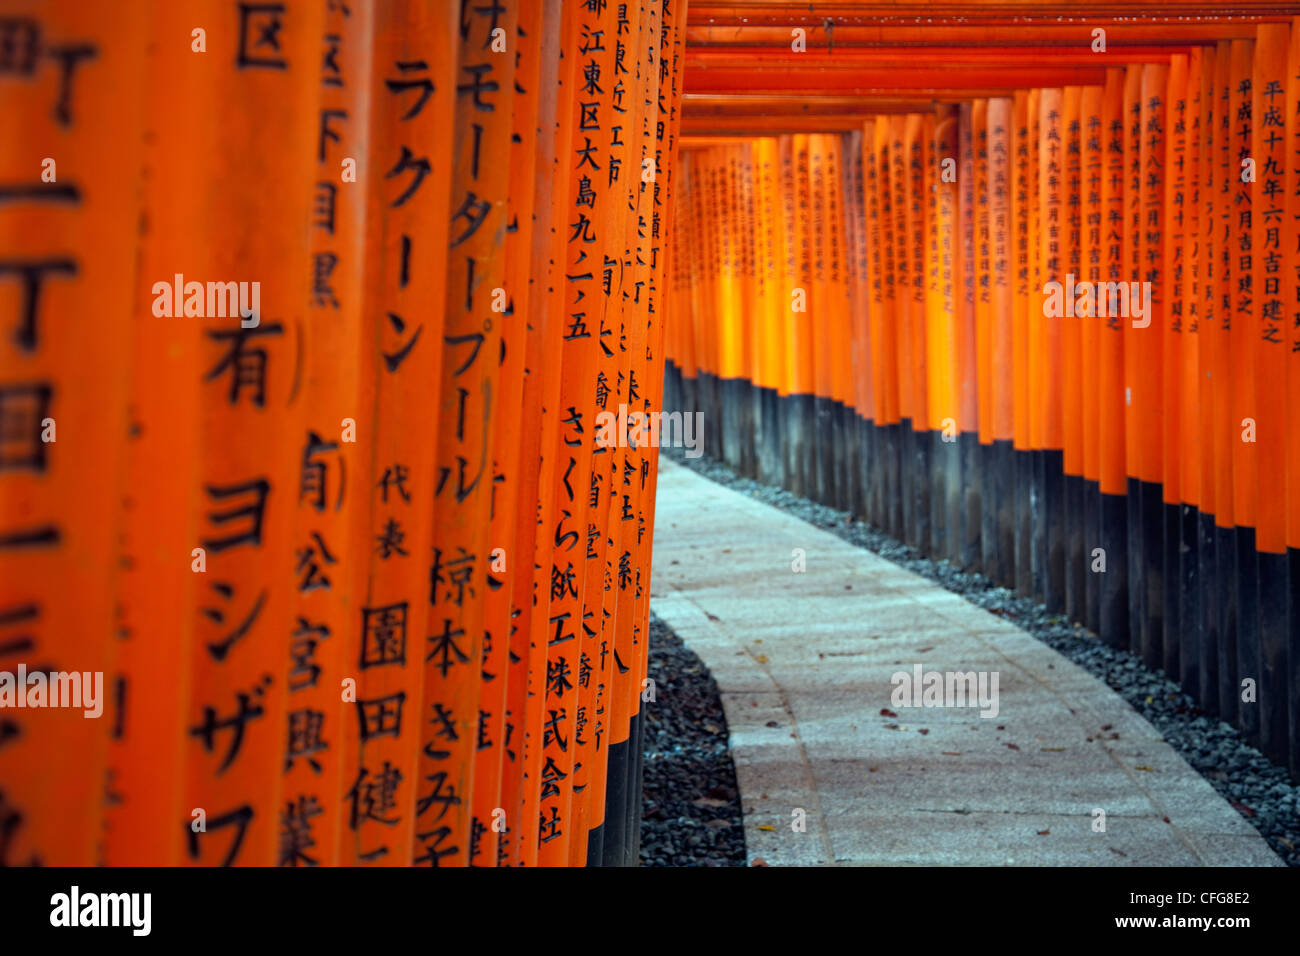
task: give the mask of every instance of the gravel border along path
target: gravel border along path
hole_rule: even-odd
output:
[[[1018,626],[1108,684],[1163,735],[1164,739],[1243,816],[1289,866],[1300,866],[1300,786],[1291,783],[1287,773],[1246,742],[1236,729],[1201,711],[1176,683],[1146,668],[1134,654],[1108,646],[1084,626],[1048,612],[1042,604],[995,585],[981,575],[955,569],[947,560],[935,561],[848,514],[736,474],[728,466],[706,457],[686,458],[680,449],[661,449],[663,453],[706,478],[782,510],[926,578]]]
[[[651,614],[648,676],[655,682],[655,702],[645,702],[646,721],[640,856],[641,866],[746,866],[746,856],[740,800],[726,722],[717,685],[701,660],[666,625]]]

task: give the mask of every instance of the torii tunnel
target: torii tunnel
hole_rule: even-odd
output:
[[[1270,2],[904,2],[684,0],[0,0],[0,864],[74,866],[632,866],[640,861],[718,863],[732,833],[742,864],[978,861],[856,846],[876,832],[828,790],[793,681],[826,706],[856,699],[892,743],[911,728],[870,666],[935,664],[949,627],[985,642],[952,654],[952,672],[994,647],[1010,673],[990,708],[1014,732],[1017,702],[1066,675],[1102,702],[1063,709],[1099,717],[1087,747],[1131,719],[1158,756],[1126,756],[1125,788],[1169,768],[1216,816],[1205,841],[1173,811],[1141,809],[1180,835],[1130,836],[1078,844],[1086,864],[1171,860],[1276,863],[1294,844],[1300,729],[1300,5]],[[1010,601],[1152,683],[1269,773],[1287,819],[1208,783],[1117,692],[1029,636],[1031,625],[988,602]],[[668,729],[704,726],[735,778],[701,788],[690,833],[650,773],[692,747]],[[666,719],[683,672],[655,671],[656,642],[671,638],[701,657],[718,715]],[[1057,760],[1062,782],[1081,766],[1044,717],[1037,743],[991,742],[1000,759]],[[766,734],[798,741],[806,774],[766,779]],[[970,759],[936,724],[905,738],[943,761]],[[884,796],[901,793],[882,757],[862,770]],[[857,529],[877,544],[836,542],[779,510],[824,528]],[[889,591],[933,621],[865,604]],[[742,663],[778,689],[751,703]],[[896,746],[871,738],[852,744],[854,761]],[[1045,847],[1060,822],[1026,831],[1024,846]],[[665,828],[672,851],[641,845],[649,825]],[[968,770],[976,790],[1003,774],[991,763]],[[891,646],[883,663],[860,663],[877,637]],[[758,633],[760,607],[786,630]]]

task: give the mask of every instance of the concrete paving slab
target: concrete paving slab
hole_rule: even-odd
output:
[[[657,505],[652,608],[708,665],[720,689],[742,801],[748,856],[771,865],[1039,865],[1062,866],[1282,865],[1261,837],[1127,703],[1096,678],[1011,624],[928,581],[815,527],[661,459]],[[895,674],[915,675],[922,668],[916,700],[897,701]],[[803,549],[804,572],[793,570],[795,549]]]

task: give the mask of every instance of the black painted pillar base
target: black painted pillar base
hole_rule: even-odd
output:
[[[1219,594],[1218,611],[1217,683],[1220,718],[1231,725],[1239,726],[1239,695],[1237,638],[1238,632],[1237,609],[1237,550],[1235,529],[1215,524],[1215,551],[1217,576],[1214,580],[1213,590]]]
[[[1064,517],[1065,502],[1063,460],[1063,451],[1058,449],[1046,449],[1040,452],[1042,463],[1042,515],[1044,539],[1042,545],[1043,575],[1043,601],[1049,612],[1059,614],[1065,611],[1065,549],[1066,543]]]
[[[1300,782],[1300,549],[1288,548],[1287,556],[1288,570],[1288,657],[1287,690],[1289,702],[1289,741],[1290,745],[1289,766],[1292,779]]]
[[[1262,751],[1276,762],[1286,764],[1289,756],[1289,705],[1296,703],[1289,691],[1287,678],[1289,653],[1288,597],[1289,573],[1287,554],[1260,552],[1257,557],[1259,644],[1260,670],[1259,697],[1260,737]]]
[[[632,741],[630,737],[623,742],[610,745],[608,753],[605,816],[601,866],[610,867],[623,866],[627,833],[628,769]]]
[[[1143,600],[1146,592],[1144,551],[1142,537],[1143,530],[1140,483],[1136,478],[1128,477],[1127,482],[1126,506],[1128,534],[1126,549],[1130,591],[1129,614],[1130,651],[1141,658],[1142,654],[1141,643],[1144,617]]]
[[[1219,573],[1217,551],[1218,533],[1214,514],[1201,512],[1197,518],[1199,591],[1201,602],[1201,630],[1198,651],[1198,691],[1194,696],[1202,708],[1212,715],[1219,715],[1218,677],[1220,632],[1223,602],[1226,598]]]
[[[931,536],[932,530],[930,506],[932,485],[929,479],[933,472],[932,433],[927,430],[919,431],[913,430],[909,436],[913,461],[911,493],[915,540],[915,547],[923,554],[931,554]]]
[[[1087,623],[1087,596],[1086,592],[1088,573],[1085,557],[1085,536],[1086,514],[1084,507],[1084,496],[1085,482],[1082,476],[1066,474],[1063,479],[1064,587],[1064,613],[1072,620]]]
[[[1100,496],[1100,544],[1105,571],[1092,572],[1090,563],[1090,572],[1099,575],[1100,587],[1100,636],[1110,646],[1128,649],[1130,640],[1129,589],[1130,583],[1127,564],[1127,532],[1128,496],[1103,493]]]
[[[1178,580],[1183,602],[1179,617],[1178,632],[1181,636],[1180,645],[1178,682],[1185,692],[1197,699],[1200,689],[1200,669],[1205,631],[1203,589],[1200,573],[1200,559],[1199,511],[1195,506],[1181,505],[1179,521],[1180,543]]]
[[[1100,633],[1100,618],[1101,576],[1092,569],[1097,559],[1096,549],[1101,548],[1101,495],[1098,481],[1084,479],[1082,491],[1082,569],[1084,593],[1084,624],[1092,631]]]
[[[1180,591],[1182,584],[1180,557],[1182,541],[1182,505],[1165,501],[1162,505],[1163,544],[1162,562],[1163,570],[1160,603],[1162,614],[1161,631],[1163,648],[1161,665],[1165,673],[1173,680],[1178,681],[1180,674],[1180,658],[1183,629],[1183,601]]]
[[[1140,643],[1142,660],[1146,666],[1155,669],[1160,668],[1163,660],[1164,545],[1165,538],[1164,521],[1165,508],[1161,484],[1142,480],[1139,484],[1141,497],[1143,577],[1145,588],[1142,598],[1142,631]]]
[[[983,568],[981,545],[983,531],[982,518],[984,507],[984,489],[986,470],[986,462],[977,432],[969,432],[959,435],[959,459],[957,469],[956,492],[952,497],[954,513],[961,529],[958,538],[959,544],[955,551],[955,559],[960,567],[971,572],[981,572]]]
[[[1237,672],[1238,726],[1249,741],[1256,746],[1260,746],[1260,712],[1263,682],[1261,673],[1258,556],[1255,529],[1247,527],[1237,527],[1235,531],[1237,554],[1237,577],[1235,585],[1237,592]],[[1254,704],[1241,701],[1242,692],[1241,681],[1247,678],[1254,680],[1256,698]]]
[[[1030,596],[1034,594],[1034,563],[1032,554],[1034,549],[1034,533],[1032,502],[1034,473],[1032,452],[1027,449],[1016,449],[1014,453],[1015,491],[1013,510],[1013,519],[1015,531],[1014,554],[1015,591],[1019,596]]]

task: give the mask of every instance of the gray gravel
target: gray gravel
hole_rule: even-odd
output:
[[[678,449],[665,449],[661,451],[706,478],[782,510],[930,580],[1013,623],[1105,682],[1156,728],[1173,748],[1253,825],[1288,866],[1300,866],[1300,787],[1290,781],[1288,773],[1246,742],[1236,729],[1203,712],[1176,683],[1145,667],[1136,655],[1105,645],[1093,631],[1050,612],[1042,604],[994,584],[981,575],[962,571],[945,560],[935,561],[848,514],[740,476],[725,465],[706,457],[687,459]]]
[[[741,809],[733,761],[728,746],[728,731],[717,687],[703,662],[662,622],[652,615],[650,622],[649,677],[655,681],[656,701],[646,704],[645,753],[640,855],[642,866],[744,866],[746,861]]]

